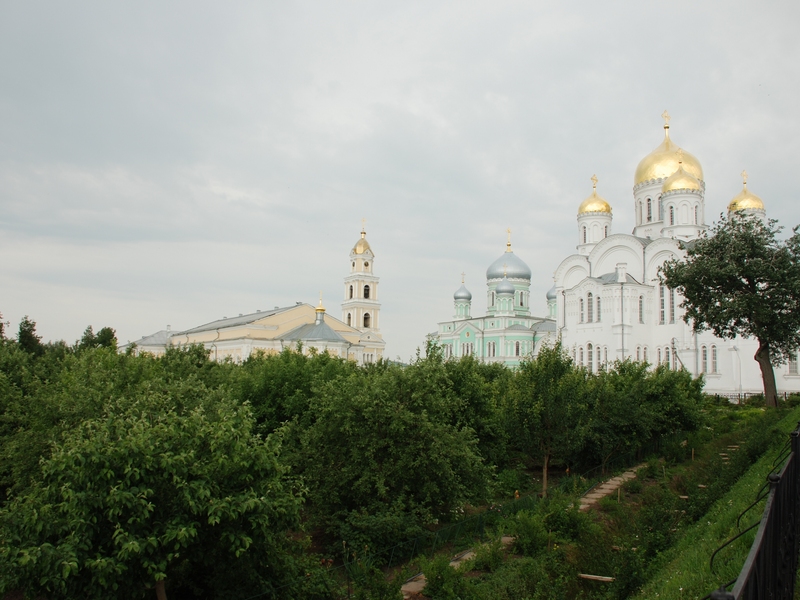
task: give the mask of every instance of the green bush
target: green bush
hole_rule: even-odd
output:
[[[450,558],[446,555],[439,555],[430,560],[424,559],[420,560],[422,569],[427,581],[424,592],[425,596],[433,600],[464,600],[471,597],[471,592],[469,584],[463,577],[461,570],[450,566]]]
[[[514,538],[514,550],[517,552],[526,556],[535,556],[545,550],[547,546],[549,538],[547,529],[545,525],[543,516],[537,511],[530,511],[524,510],[518,512],[510,523],[511,530],[511,534]]]
[[[505,557],[505,550],[501,538],[484,544],[479,544],[474,548],[475,556],[470,562],[470,568],[477,570],[489,571],[490,572],[496,571],[503,562]]]
[[[628,493],[637,494],[641,492],[643,488],[643,484],[638,478],[634,478],[627,481],[623,484],[623,490]]]

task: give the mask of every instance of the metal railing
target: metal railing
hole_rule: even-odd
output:
[[[777,473],[775,468],[768,476],[768,482],[757,496],[757,501],[745,509],[746,513],[766,495],[766,502],[761,519],[718,548],[711,558],[712,570],[714,557],[724,548],[757,525],[758,530],[744,565],[737,579],[726,584],[704,598],[715,600],[754,600],[758,599],[793,600],[798,558],[798,542],[800,530],[800,468],[798,454],[800,450],[800,422],[798,427],[791,433],[786,461]],[[730,585],[734,586],[731,592],[726,591]],[[787,455],[782,451],[779,458]],[[763,495],[768,486],[770,491]]]

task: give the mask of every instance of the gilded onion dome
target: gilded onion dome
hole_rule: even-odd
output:
[[[700,181],[690,173],[684,169],[682,160],[684,156],[682,149],[678,149],[678,169],[666,179],[662,187],[664,193],[677,190],[701,190],[702,188]]]
[[[640,161],[635,173],[634,186],[646,181],[658,179],[665,179],[677,171],[679,167],[677,152],[679,148],[671,139],[669,135],[669,114],[665,111],[662,115],[665,121],[664,129],[665,133],[664,141],[654,150]],[[703,171],[698,159],[684,150],[683,155],[683,169],[699,181],[703,181]]]
[[[748,190],[747,187],[747,175],[746,171],[742,171],[743,185],[743,189],[737,196],[732,199],[728,206],[728,210],[732,212],[737,211],[750,209],[753,210],[764,210],[764,204],[762,199]]]
[[[356,254],[364,254],[368,249],[371,253],[371,248],[369,244],[366,239],[366,233],[362,228],[360,239],[356,243],[353,248],[352,252]]]
[[[593,193],[583,201],[579,207],[578,212],[579,215],[585,213],[598,212],[613,213],[610,204],[603,198],[597,194],[596,188],[598,179],[595,174],[591,179],[593,182]]]

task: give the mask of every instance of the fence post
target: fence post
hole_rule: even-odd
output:
[[[726,588],[723,586],[711,593],[710,596],[711,600],[735,600],[734,595],[728,592]]]

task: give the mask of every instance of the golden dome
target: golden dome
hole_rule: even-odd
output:
[[[677,153],[679,147],[670,139],[668,122],[669,116],[666,112],[662,115],[665,119],[665,137],[663,142],[647,156],[640,161],[635,173],[634,186],[646,181],[657,179],[665,179],[677,171],[679,164]],[[702,168],[697,158],[683,150],[683,167],[686,172],[698,180],[703,181],[703,173]]]
[[[596,190],[597,178],[595,174],[592,178],[593,184],[593,193],[583,201],[579,207],[578,214],[594,212],[603,212],[611,214],[612,210],[610,204],[603,198],[597,194]]]
[[[361,238],[357,241],[352,251],[356,254],[364,254],[368,249],[371,253],[371,248],[369,244],[366,239],[366,234],[363,229],[361,233]]]
[[[683,168],[682,159],[684,155],[683,151],[679,148],[678,153],[679,162],[678,169],[674,173],[667,178],[662,187],[664,193],[677,190],[701,190],[701,185],[698,179],[689,173]]]
[[[764,210],[764,204],[762,199],[756,195],[748,191],[747,186],[747,175],[746,171],[742,171],[743,183],[743,190],[735,197],[731,201],[728,206],[728,210],[732,212],[749,209]]]

